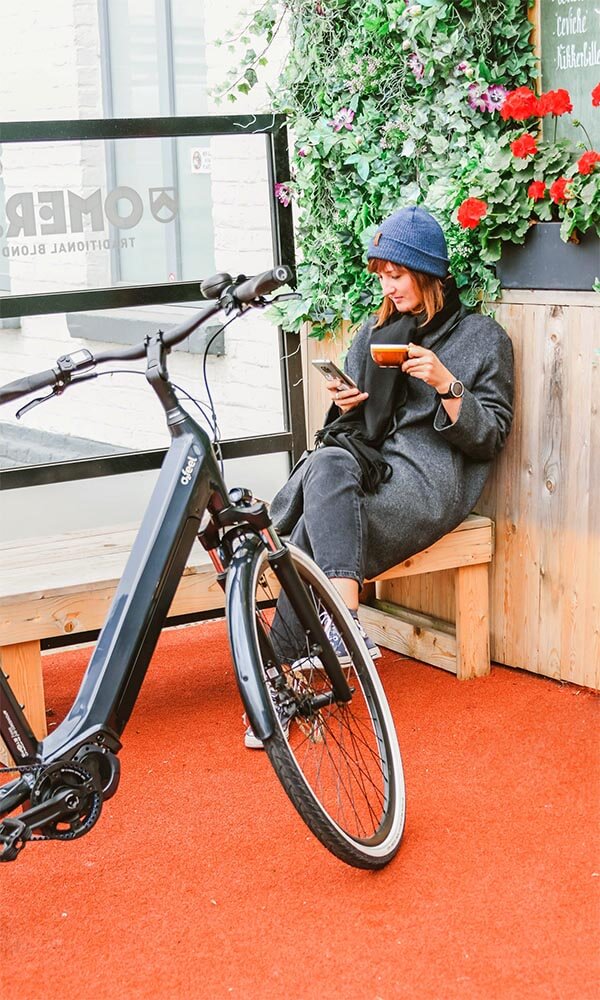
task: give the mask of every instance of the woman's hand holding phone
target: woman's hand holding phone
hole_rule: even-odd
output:
[[[356,387],[351,387],[347,386],[338,379],[333,379],[327,383],[327,390],[332,400],[342,413],[346,413],[362,403],[368,398],[368,393],[362,392]]]

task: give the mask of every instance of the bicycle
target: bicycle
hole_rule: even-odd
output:
[[[0,387],[0,404],[51,386],[42,401],[102,372],[91,371],[103,363],[146,358],[146,377],[164,410],[172,439],[117,590],[71,709],[55,730],[38,742],[3,673],[0,669],[0,734],[16,763],[0,774],[18,774],[0,788],[0,861],[13,861],[30,840],[75,840],[89,831],[98,820],[103,802],[115,794],[119,783],[121,736],[131,713],[173,597],[196,536],[208,552],[225,595],[225,615],[235,675],[247,718],[297,812],[324,846],[346,864],[365,869],[380,869],[395,856],[403,836],[405,805],[402,763],[392,717],[380,680],[351,615],[330,581],[306,554],[279,537],[270,519],[267,505],[242,488],[227,489],[211,438],[183,407],[166,370],[167,352],[219,311],[234,319],[250,308],[269,305],[268,295],[290,280],[292,271],[282,265],[252,278],[217,275],[201,284],[208,306],[166,334],[159,331],[134,346],[92,353],[84,349],[58,359],[55,367]],[[338,658],[327,636],[331,622],[337,628],[347,653]]]

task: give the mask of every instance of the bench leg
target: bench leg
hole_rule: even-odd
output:
[[[486,675],[490,673],[489,622],[489,586],[488,563],[457,568],[455,578],[456,613],[457,663],[457,678],[462,679],[469,679]]]
[[[25,706],[24,710],[32,730],[38,739],[42,739],[47,733],[45,705],[42,672],[40,645],[39,641],[29,641],[0,647],[0,666],[6,676],[8,676],[10,685],[19,703]]]

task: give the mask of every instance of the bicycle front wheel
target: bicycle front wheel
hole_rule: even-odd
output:
[[[251,591],[255,654],[274,709],[274,733],[263,746],[286,792],[307,825],[328,850],[350,866],[371,869],[381,868],[395,856],[402,838],[405,813],[405,795],[402,765],[394,724],[384,691],[370,656],[362,640],[357,639],[356,625],[335,588],[311,559],[295,546],[289,546],[295,567],[322,621],[333,624],[344,644],[339,661],[353,695],[347,704],[333,700],[331,682],[321,663],[304,640],[304,648],[299,648],[299,629],[287,595],[281,595],[275,604],[276,582],[264,551],[256,552]],[[348,653],[351,648],[360,649],[360,655]]]

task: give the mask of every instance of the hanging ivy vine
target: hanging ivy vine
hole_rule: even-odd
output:
[[[480,232],[457,225],[456,209],[469,193],[468,176],[475,146],[499,140],[509,127],[496,110],[505,91],[531,83],[536,71],[530,39],[529,0],[419,0],[266,0],[251,17],[240,37],[245,48],[242,62],[224,82],[220,93],[232,100],[253,88],[273,37],[285,22],[291,44],[283,73],[270,94],[274,109],[287,114],[293,138],[291,178],[276,194],[294,207],[299,254],[298,285],[303,300],[288,304],[280,320],[293,329],[309,318],[317,336],[345,321],[358,323],[376,306],[377,288],[364,267],[365,246],[380,220],[404,204],[423,203],[438,219],[447,234],[452,271],[466,302],[496,295],[498,285]]]

